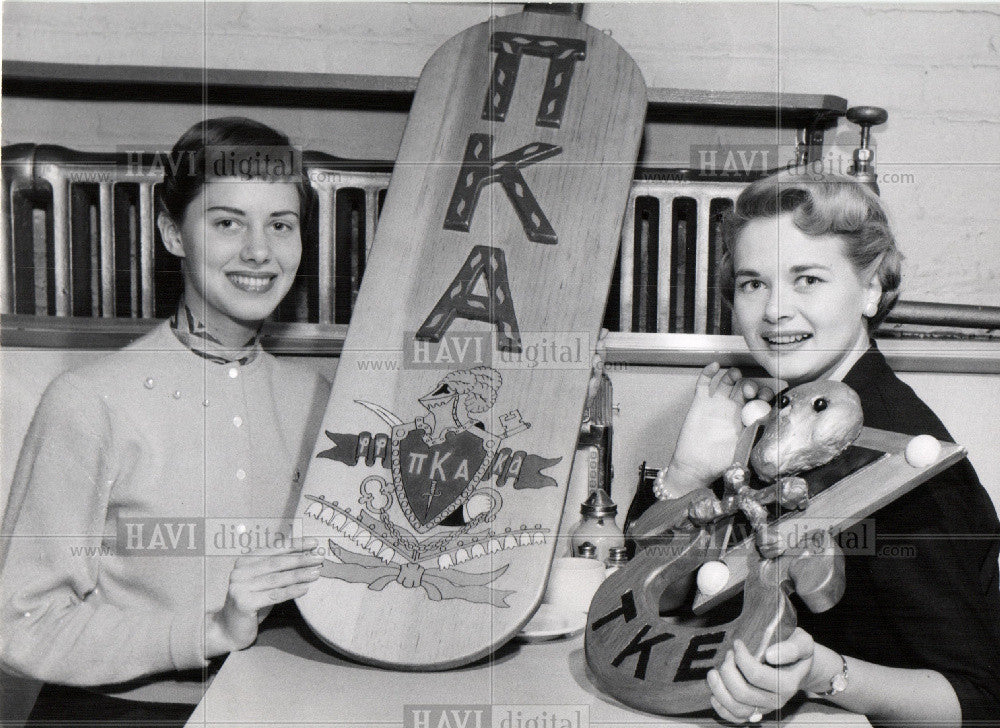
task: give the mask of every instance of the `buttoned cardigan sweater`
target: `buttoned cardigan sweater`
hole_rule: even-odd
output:
[[[261,352],[247,364],[211,362],[182,345],[165,323],[119,352],[57,377],[45,391],[26,436],[14,476],[0,543],[0,656],[8,669],[44,681],[83,686],[127,699],[192,703],[201,699],[210,670],[204,655],[205,615],[223,607],[234,560],[249,547],[275,545],[280,524],[290,522],[330,388],[317,371]]]

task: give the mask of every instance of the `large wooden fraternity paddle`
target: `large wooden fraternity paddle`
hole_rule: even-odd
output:
[[[634,62],[610,37],[570,17],[526,12],[489,21],[451,38],[427,61],[420,78],[330,400],[298,506],[304,535],[318,537],[328,550],[321,578],[297,604],[313,630],[332,647],[364,662],[410,670],[454,667],[485,655],[517,633],[540,601],[554,549],[600,321],[605,304],[646,107],[645,85]]]

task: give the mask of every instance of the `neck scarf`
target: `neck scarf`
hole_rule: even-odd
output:
[[[182,299],[175,314],[170,320],[170,327],[177,339],[194,353],[209,361],[219,364],[234,364],[245,365],[251,363],[257,356],[260,350],[260,327],[242,347],[227,347],[210,332],[204,323],[196,318]]]

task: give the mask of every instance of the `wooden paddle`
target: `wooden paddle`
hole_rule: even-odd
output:
[[[610,37],[568,16],[527,13],[493,19],[449,39],[427,62],[419,82],[327,410],[299,503],[304,535],[318,537],[329,547],[323,576],[297,604],[308,623],[330,646],[364,662],[410,670],[455,667],[487,654],[517,633],[540,601],[554,549],[598,331],[610,281],[646,107],[645,87],[636,65]]]

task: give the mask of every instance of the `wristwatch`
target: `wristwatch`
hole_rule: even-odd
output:
[[[813,693],[818,697],[828,697],[842,692],[848,687],[848,665],[845,657],[840,655],[842,662],[842,670],[831,678],[830,683],[830,687],[826,692]]]

